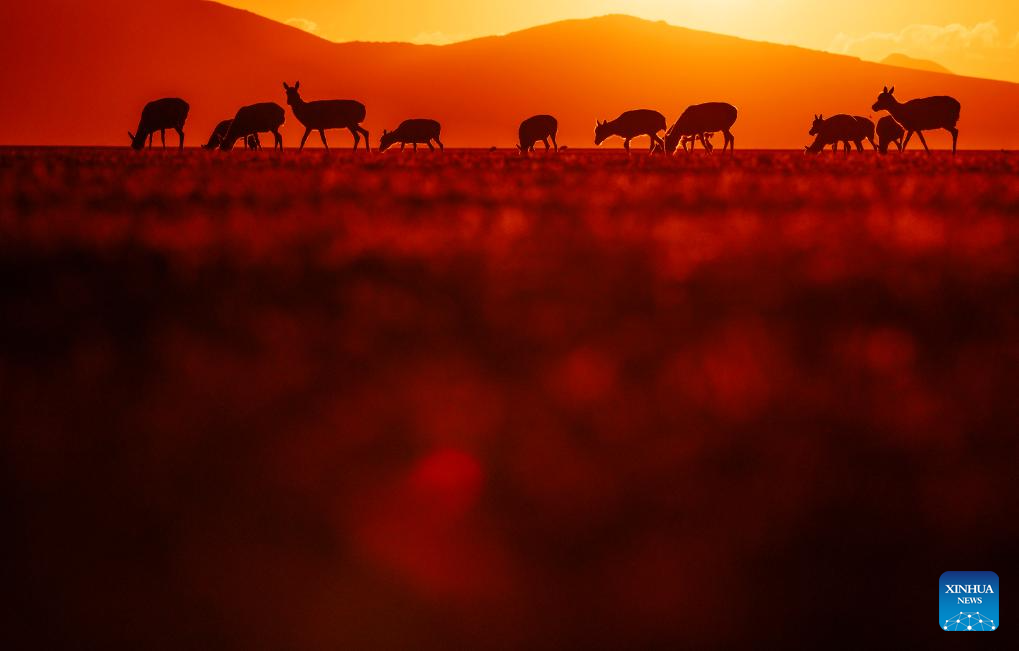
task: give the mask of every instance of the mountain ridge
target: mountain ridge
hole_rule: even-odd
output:
[[[337,43],[252,13],[205,0],[151,0],[143,9],[128,0],[103,0],[83,6],[56,0],[35,0],[32,6],[8,6],[1,9],[0,57],[24,63],[0,69],[4,87],[19,89],[18,101],[0,104],[0,144],[126,145],[126,131],[135,127],[144,102],[162,96],[182,96],[193,105],[187,128],[190,146],[205,140],[218,121],[231,116],[238,106],[261,101],[285,102],[281,82],[301,80],[305,99],[356,97],[368,106],[367,126],[376,145],[378,134],[408,117],[433,117],[443,122],[444,142],[451,146],[511,146],[520,120],[535,113],[554,113],[560,120],[561,142],[574,147],[592,146],[594,120],[610,118],[631,107],[659,108],[671,123],[688,104],[718,100],[729,101],[741,109],[734,129],[738,148],[798,148],[810,141],[806,134],[812,114],[845,112],[867,115],[882,85],[896,85],[902,100],[933,94],[954,94],[963,102],[962,148],[1017,148],[1019,133],[999,133],[995,126],[1009,121],[1008,106],[1019,103],[1019,84],[886,66],[843,55],[710,33],[619,14],[554,22],[510,33],[439,45],[356,41]],[[284,135],[288,147],[296,145],[303,130],[289,110]],[[335,147],[350,146],[349,135],[338,131],[330,140]],[[942,148],[951,140],[932,133],[931,144]]]

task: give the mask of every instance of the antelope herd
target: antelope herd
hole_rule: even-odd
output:
[[[845,114],[831,116],[815,115],[809,134],[815,137],[814,142],[805,147],[806,153],[819,154],[828,146],[836,153],[840,143],[848,156],[851,142],[862,153],[865,139],[879,154],[886,154],[892,142],[902,153],[915,133],[930,154],[923,131],[943,129],[951,133],[953,156],[957,150],[960,103],[949,96],[933,96],[900,103],[894,96],[894,87],[885,87],[872,107],[874,111],[886,111],[889,115],[881,117],[876,126],[870,118]],[[706,152],[711,153],[715,148],[710,141],[715,134],[721,133],[724,139],[722,151],[734,152],[735,138],[731,131],[739,113],[733,105],[720,101],[689,106],[670,128],[663,113],[648,108],[626,111],[613,120],[597,121],[594,142],[596,146],[611,137],[621,137],[627,153],[634,138],[646,136],[650,139],[649,152],[673,155],[679,147],[692,152],[699,141]],[[283,82],[287,102],[296,118],[306,128],[298,150],[303,149],[312,131],[317,131],[325,148],[329,149],[325,131],[331,129],[346,129],[352,134],[355,152],[364,136],[366,152],[371,152],[369,132],[361,125],[367,114],[365,104],[350,99],[306,101],[301,97],[299,80],[292,86]],[[261,149],[260,134],[273,134],[275,149],[283,151],[283,138],[279,131],[286,118],[286,112],[278,103],[266,102],[241,107],[232,118],[219,122],[204,148],[230,150],[239,139],[251,150]],[[166,130],[171,129],[178,133],[180,150],[184,148],[184,126],[190,110],[189,104],[180,98],[163,98],[145,105],[137,130],[128,133],[133,149],[152,148],[154,134],[159,131],[164,149]],[[408,143],[416,151],[419,143],[434,149],[433,141],[443,150],[440,122],[430,119],[407,119],[392,131],[384,130],[378,146],[381,152],[398,143],[402,151]],[[556,140],[558,121],[552,115],[535,115],[520,123],[518,151],[527,156],[539,141],[558,152],[560,148]]]

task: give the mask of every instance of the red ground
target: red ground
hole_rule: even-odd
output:
[[[369,649],[821,646],[839,638],[936,644],[934,585],[943,570],[995,569],[1012,559],[1019,538],[1014,497],[1019,347],[1019,156],[1002,154],[807,158],[798,152],[656,159],[608,151],[523,159],[501,152],[448,152],[443,156],[245,153],[4,150],[0,154],[0,419],[16,605],[8,633],[33,634],[36,647]],[[888,607],[895,615],[869,620],[867,609]]]

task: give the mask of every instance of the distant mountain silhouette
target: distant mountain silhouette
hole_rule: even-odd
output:
[[[738,108],[740,149],[760,147],[801,148],[812,140],[806,135],[815,114],[851,113],[879,118],[869,109],[884,86],[895,85],[903,98],[947,94],[962,102],[961,148],[1019,148],[1019,128],[1011,128],[1013,108],[1019,104],[1019,85],[887,66],[840,55],[722,36],[619,15],[554,23],[514,33],[441,46],[388,43],[335,43],[250,13],[203,0],[89,0],[37,0],[0,4],[0,74],[8,101],[0,102],[0,144],[125,144],[125,131],[135,128],[144,103],[160,97],[182,97],[192,105],[187,127],[194,145],[240,107],[261,102],[287,103],[281,82],[300,79],[317,98],[349,98],[365,103],[374,149],[382,132],[410,116],[428,116],[443,123],[443,141],[449,146],[517,146],[520,121],[535,114],[554,114],[559,122],[558,142],[572,148],[593,146],[596,120],[611,119],[634,107],[661,110],[670,124],[692,103],[728,101]],[[282,132],[288,149],[298,147],[304,129],[289,109]],[[951,147],[949,135],[931,134],[931,147]],[[602,146],[621,147],[615,138]]]
[[[947,74],[955,74],[940,64],[931,60],[915,58],[901,53],[892,53],[885,57],[880,63],[884,65],[895,66],[917,70],[942,73]]]

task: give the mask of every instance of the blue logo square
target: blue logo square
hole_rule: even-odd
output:
[[[946,631],[995,631],[999,625],[999,578],[996,573],[988,571],[950,571],[941,574],[939,590],[939,626]]]

